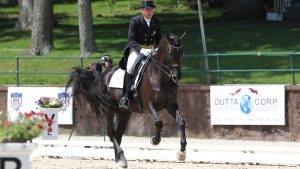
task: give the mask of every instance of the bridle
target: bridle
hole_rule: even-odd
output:
[[[172,56],[171,55],[171,51],[170,53],[171,49],[176,49],[178,53],[183,47],[183,44],[181,44],[181,45],[177,47],[178,46],[174,46],[170,44],[169,43],[168,52],[168,63],[170,61]],[[179,68],[180,70],[182,65],[180,64],[182,63],[176,64],[171,64],[169,63],[171,69],[175,67]]]
[[[156,56],[155,55],[153,51],[150,57],[151,57],[152,61],[153,60],[155,65],[165,74],[170,78],[171,78],[172,81],[177,84],[177,79],[175,77],[177,76],[173,76],[173,68],[176,68],[180,70],[182,66],[181,63],[177,64],[171,64],[171,60],[172,56],[171,54],[171,50],[174,49],[178,51],[179,51],[183,48],[183,44],[179,45],[181,46],[175,46],[170,44],[168,45],[167,54],[167,65],[159,61],[152,56]]]

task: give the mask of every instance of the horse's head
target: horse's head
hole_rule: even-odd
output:
[[[170,76],[171,77],[173,81],[177,83],[178,79],[179,81],[181,77],[181,71],[183,52],[183,40],[186,35],[186,32],[184,32],[180,37],[173,35],[166,34],[166,38],[169,44],[167,48],[167,58],[166,63],[170,70],[171,71]]]

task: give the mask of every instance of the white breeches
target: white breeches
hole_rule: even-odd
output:
[[[143,58],[141,56],[135,49],[131,48],[130,49],[130,53],[128,57],[127,64],[127,72],[130,74],[132,74],[134,70],[135,65]]]

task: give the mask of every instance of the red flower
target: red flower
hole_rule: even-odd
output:
[[[43,124],[39,123],[37,125],[39,129],[44,129],[44,128]]]
[[[10,125],[13,123],[7,120],[6,119],[3,123],[3,126],[6,127],[10,126]]]
[[[25,117],[29,118],[32,117],[33,114],[32,111],[28,113],[25,113]]]

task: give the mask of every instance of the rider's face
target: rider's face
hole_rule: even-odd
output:
[[[154,12],[153,8],[141,8],[141,12],[145,18],[150,19],[152,18]]]

